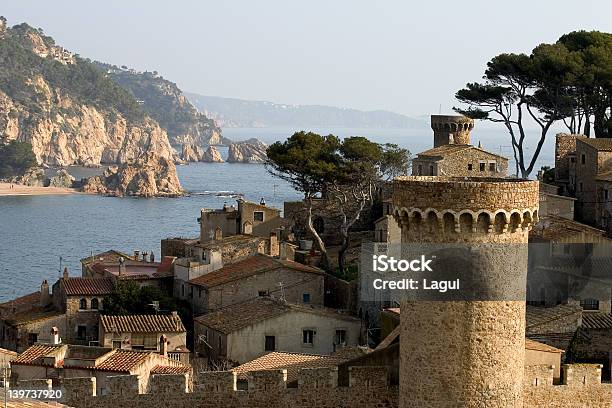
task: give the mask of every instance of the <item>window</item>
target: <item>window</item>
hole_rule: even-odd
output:
[[[582,192],[583,190],[583,184],[581,181],[579,184],[579,191]]]
[[[254,221],[263,222],[264,220],[264,212],[262,211],[254,211],[253,213],[253,217]]]
[[[185,292],[185,288],[183,283],[181,286],[181,296],[183,296],[184,298]]]
[[[599,310],[599,301],[596,299],[588,298],[590,299],[585,299],[580,301],[580,303],[581,307],[585,310]]]
[[[37,341],[38,334],[36,333],[28,333],[28,345],[34,345]]]
[[[472,163],[469,163],[468,166],[468,171],[472,171],[473,170],[473,166]]]
[[[264,297],[268,296],[268,291],[264,290],[260,290],[259,292],[258,290],[258,296],[260,297]]]
[[[304,329],[303,332],[303,345],[308,346],[313,346],[314,340],[315,331],[311,329]]]
[[[87,303],[86,299],[82,298],[79,302],[79,309],[84,310],[88,309],[87,308]]]
[[[275,336],[265,336],[265,351],[274,351],[276,350],[275,343]]]
[[[421,176],[422,174],[422,165],[418,165],[417,175]]]
[[[339,345],[346,345],[346,334],[347,334],[345,329],[337,329],[335,333],[335,337],[334,344]]]
[[[86,335],[87,329],[86,331],[86,326],[79,325],[78,327],[77,325],[77,339],[80,340],[84,340],[86,339]]]
[[[489,171],[494,172],[496,171],[496,163],[494,162],[490,162],[489,165]]]
[[[581,157],[581,163],[583,166],[586,162],[586,158],[585,154],[582,154]]]
[[[303,303],[310,303],[311,299],[311,297],[310,293],[303,293]]]
[[[432,177],[434,174],[434,166],[432,165],[429,166],[430,174]]]
[[[482,172],[484,172],[486,168],[486,163],[482,162],[480,162],[479,165],[479,170]]]
[[[317,233],[323,233],[325,229],[325,223],[322,217],[316,217],[313,221],[313,226],[314,228]]]
[[[98,310],[99,308],[99,302],[97,298],[93,298],[91,301],[91,309]]]
[[[113,341],[112,344],[112,348],[115,349],[121,349],[121,346],[122,342],[120,341]]]
[[[604,191],[604,200],[606,200],[607,201],[609,197],[609,191],[610,190],[606,189]]]
[[[576,162],[576,158],[574,157],[570,157],[570,161],[571,163],[575,163]]]

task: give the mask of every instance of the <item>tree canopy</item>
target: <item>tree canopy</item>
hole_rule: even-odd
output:
[[[570,132],[591,135],[591,127],[596,137],[612,137],[612,123],[610,116],[612,105],[612,33],[577,31],[562,36],[555,44],[540,44],[529,54],[504,53],[494,57],[488,62],[482,82],[470,83],[456,93],[456,98],[468,107],[454,109],[458,112],[475,119],[487,120],[504,124],[511,137],[517,173],[526,178],[533,170],[548,131],[554,122],[563,121]],[[525,124],[531,118],[540,128],[536,148],[531,158],[525,157],[525,142],[529,132]]]
[[[0,179],[22,175],[29,169],[37,165],[36,157],[32,151],[32,146],[28,143],[17,141],[12,141],[7,144],[0,146]]]

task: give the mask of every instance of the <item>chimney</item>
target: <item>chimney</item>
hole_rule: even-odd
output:
[[[293,261],[295,258],[295,253],[294,249],[291,245],[286,242],[282,242],[279,246],[279,259],[284,260],[289,260]]]
[[[55,345],[61,344],[61,339],[59,336],[59,330],[57,327],[53,326],[51,329],[50,333],[51,335],[51,342],[54,346]]]
[[[125,259],[122,257],[120,257],[119,260],[119,276],[120,276],[126,273],[125,263]]]
[[[144,251],[143,253],[142,251],[142,260],[143,262],[147,262],[147,260],[148,252]]]
[[[153,251],[151,251],[150,256],[150,262],[153,263],[155,258]]]
[[[223,232],[220,226],[217,226],[215,229],[214,234],[214,238],[212,238],[216,241],[222,240],[223,236]]]
[[[168,345],[168,341],[166,336],[162,334],[160,337],[159,342],[159,350],[161,356],[167,357]]]
[[[69,278],[69,274],[68,269],[69,268],[65,267],[63,273],[63,278],[65,279]]]
[[[40,305],[41,307],[45,307],[51,303],[51,299],[49,290],[49,286],[47,280],[44,280],[41,285],[40,290]]]
[[[134,250],[134,252],[133,259],[137,261],[140,259],[140,251],[138,250]]]
[[[275,232],[271,232],[270,235],[269,241],[270,249],[269,247],[270,252],[269,255],[273,257],[278,257],[279,255],[279,243],[277,235]]]

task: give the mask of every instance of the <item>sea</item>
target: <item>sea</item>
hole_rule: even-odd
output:
[[[201,208],[219,208],[225,203],[231,205],[239,197],[258,202],[263,198],[268,205],[282,209],[284,201],[300,200],[301,195],[285,182],[268,174],[264,166],[258,164],[194,163],[176,167],[183,187],[191,194],[178,198],[118,198],[79,194],[55,196],[0,196],[0,303],[37,290],[45,278],[52,284],[66,266],[72,276],[81,276],[80,259],[110,249],[131,253],[135,250],[154,252],[157,258],[160,253],[160,240],[167,237],[196,237],[199,233],[198,219]],[[363,136],[380,143],[395,143],[416,153],[432,147],[433,135],[430,129],[363,129],[341,128],[307,128],[320,134],[334,134],[340,137]],[[235,141],[257,138],[268,144],[285,139],[301,128],[228,128],[223,130],[223,135]],[[481,142],[483,148],[510,158],[512,154],[509,137],[502,129],[476,128],[472,135],[472,143],[476,145]],[[554,165],[554,132],[542,149],[536,168]],[[79,179],[102,171],[98,169],[72,167],[67,170]],[[526,151],[529,155],[535,148],[535,141],[530,141]],[[511,161],[510,172],[515,167]],[[227,155],[226,149],[220,153]]]

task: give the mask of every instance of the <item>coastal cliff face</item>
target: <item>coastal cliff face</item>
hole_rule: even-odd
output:
[[[218,149],[214,146],[210,146],[205,150],[198,146],[190,144],[184,144],[182,147],[181,159],[186,162],[203,162],[220,163],[224,162],[224,161]]]
[[[114,196],[167,197],[175,197],[184,194],[177,176],[175,166],[172,160],[150,154],[117,166],[110,167],[100,176],[95,176],[88,179],[81,189],[87,193],[91,193]]]
[[[144,112],[136,99],[114,82],[98,67],[89,61],[73,55],[55,44],[53,39],[26,24],[22,24],[0,31],[0,143],[4,144],[14,140],[30,143],[38,164],[44,166],[66,166],[73,165],[96,166],[102,164],[120,165],[128,179],[130,172],[139,173],[140,169],[127,170],[135,163],[144,161],[148,163],[154,158],[155,166],[165,177],[148,177],[162,184],[152,187],[146,183],[126,183],[129,187],[124,193],[139,195],[149,195],[151,191],[159,191],[165,196],[167,190],[173,194],[180,189],[173,161],[174,151],[169,141],[167,133],[151,116]],[[143,190],[128,190],[141,185],[145,186]]]
[[[267,158],[266,152],[268,145],[257,139],[250,139],[245,141],[233,143],[229,146],[227,161],[231,163],[264,163]]]
[[[214,146],[209,146],[205,152],[202,161],[207,162],[216,163],[220,163],[224,162],[224,161],[218,149]]]

